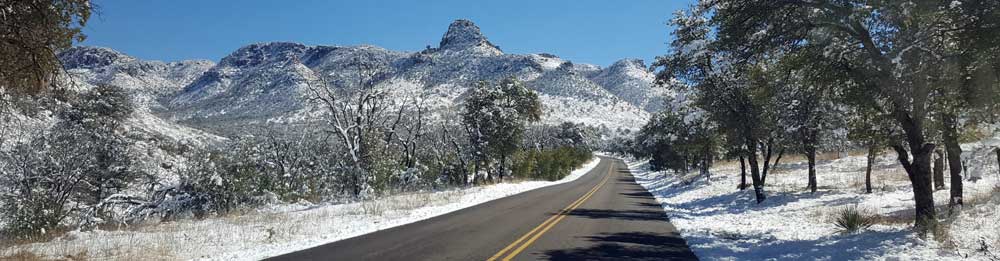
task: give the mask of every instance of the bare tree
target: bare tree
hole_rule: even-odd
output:
[[[394,135],[394,130],[386,127],[388,122],[391,118],[387,116],[390,103],[388,91],[375,85],[385,75],[379,66],[371,63],[364,56],[353,59],[352,65],[356,67],[356,82],[348,86],[331,86],[331,82],[320,73],[318,78],[307,85],[313,95],[313,99],[318,101],[327,114],[326,122],[329,129],[325,131],[336,138],[345,150],[346,157],[350,160],[348,169],[350,173],[351,193],[356,197],[360,197],[363,190],[368,185],[377,150],[384,149],[379,145]]]

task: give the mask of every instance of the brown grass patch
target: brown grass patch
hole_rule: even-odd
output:
[[[995,196],[1000,195],[1000,186],[995,186],[993,189],[983,192],[978,193],[963,197],[963,204],[966,206],[973,206],[977,205],[984,204],[991,201]]]
[[[19,261],[23,260],[25,261],[30,260],[34,261],[35,260],[44,260],[39,256],[32,252],[24,250],[20,250],[16,252],[8,255],[6,255],[0,256],[0,260],[19,260]]]

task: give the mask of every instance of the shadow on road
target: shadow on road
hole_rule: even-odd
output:
[[[567,215],[595,219],[615,219],[635,221],[669,221],[668,217],[658,210],[619,210],[597,209],[576,209],[567,214]]]
[[[684,240],[677,234],[666,235],[640,232],[627,232],[623,233],[602,234],[597,236],[590,236],[586,239],[597,244],[591,247],[548,251],[544,253],[549,260],[698,260],[695,256],[687,247]]]

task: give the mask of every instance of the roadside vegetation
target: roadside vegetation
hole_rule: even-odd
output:
[[[424,98],[393,94],[391,86],[374,85],[387,69],[362,54],[345,66],[355,69],[357,77],[349,80],[320,78],[308,83],[309,98],[322,110],[322,121],[293,126],[263,123],[249,131],[208,142],[168,139],[135,126],[139,111],[149,111],[130,91],[113,86],[82,87],[63,70],[56,54],[85,38],[81,31],[93,10],[89,0],[51,0],[3,3],[0,8],[5,11],[0,32],[0,144],[0,234],[1,243],[43,241],[70,230],[118,229],[154,222],[227,216],[278,204],[373,202],[394,195],[501,183],[513,177],[519,180],[559,180],[592,159],[597,137],[594,128],[576,124],[550,125],[539,123],[543,109],[537,94],[515,79],[484,80],[474,87],[461,108],[430,108]]]

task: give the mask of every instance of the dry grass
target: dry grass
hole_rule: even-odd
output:
[[[996,186],[991,190],[990,190],[970,195],[963,197],[963,204],[967,207],[974,206],[987,203],[991,201],[995,197],[1000,197],[1000,186]]]
[[[6,253],[0,252],[0,260],[13,260],[24,261],[45,260],[32,252],[23,250],[18,251],[13,253]]]
[[[0,260],[23,261],[30,261],[53,260],[61,260],[80,261],[87,260],[91,259],[87,251],[82,251],[77,253],[64,255],[57,257],[47,258],[34,253],[30,251],[21,249],[22,250],[16,250],[16,252],[10,253],[4,253],[8,251],[6,250],[0,251]]]
[[[895,168],[873,169],[871,177],[872,183],[873,191],[881,191],[888,192],[895,191],[896,187],[889,184],[909,183],[909,179],[906,173],[902,168],[897,167]],[[850,180],[848,181],[847,188],[862,191],[865,189],[865,179],[864,172],[859,173],[851,176]]]
[[[297,240],[306,235],[317,233],[315,227],[341,216],[362,215],[367,214],[379,217],[386,214],[388,219],[403,215],[409,215],[413,209],[452,203],[469,192],[457,189],[448,191],[399,194],[353,204],[334,205],[293,211],[246,211],[211,217],[202,220],[188,219],[128,226],[103,226],[78,238],[76,233],[51,233],[43,238],[14,242],[0,242],[0,260],[82,260],[86,259],[107,260],[172,260],[198,258],[198,253],[216,253],[215,248],[222,246],[232,246],[235,240],[248,249],[259,242],[278,243]]]

